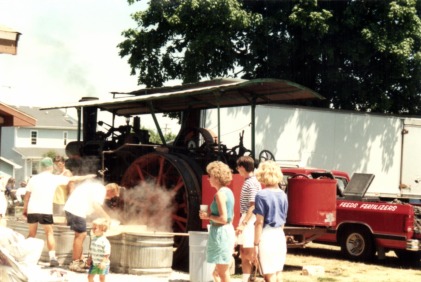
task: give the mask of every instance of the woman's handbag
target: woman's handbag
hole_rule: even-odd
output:
[[[266,280],[263,278],[258,276],[259,272],[258,271],[259,267],[254,264],[253,265],[252,272],[248,280],[248,282],[263,282]]]

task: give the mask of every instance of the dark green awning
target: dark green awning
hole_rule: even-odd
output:
[[[321,95],[303,86],[286,80],[270,79],[240,80],[242,79],[216,79],[208,81],[192,84],[169,87],[142,89],[130,92],[113,92],[114,95],[119,97],[105,101],[93,100],[55,107],[43,108],[46,109],[95,106],[103,110],[109,111],[121,116],[126,116],[146,114],[151,112],[152,107],[155,113],[177,112],[189,109],[210,109],[220,107],[228,107],[265,104],[282,103],[310,99],[324,99]]]

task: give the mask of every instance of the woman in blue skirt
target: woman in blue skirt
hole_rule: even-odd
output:
[[[226,187],[232,181],[232,174],[230,168],[225,164],[219,161],[214,161],[209,164],[206,169],[209,176],[210,183],[217,191],[211,204],[209,213],[201,211],[199,215],[202,220],[210,220],[210,225],[209,236],[207,244],[207,262],[215,264],[215,269],[213,273],[214,281],[218,281],[225,282],[230,281],[229,265],[231,261],[235,243],[235,232],[232,223],[234,212],[234,196],[230,188]]]

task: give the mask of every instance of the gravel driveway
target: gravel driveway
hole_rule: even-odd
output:
[[[140,275],[119,274],[115,273],[111,273],[107,275],[106,280],[108,282],[165,282],[190,282],[190,277],[189,273],[174,271],[167,277],[163,277],[147,275],[140,276]],[[76,282],[87,281],[87,274],[83,273],[78,273],[62,269],[63,268],[56,268],[52,270],[63,271],[66,273],[66,278],[61,279],[52,277],[51,281],[41,281],[44,282]],[[52,269],[48,267],[41,265],[41,271],[45,273],[49,273]],[[230,280],[233,282],[241,282],[241,278],[234,278]],[[34,281],[38,282],[40,280],[35,277],[31,277],[31,281],[30,279],[29,282]],[[99,281],[98,276],[94,280]]]

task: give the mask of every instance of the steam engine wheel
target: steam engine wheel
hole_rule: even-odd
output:
[[[173,232],[186,232],[192,230],[201,230],[201,221],[198,215],[201,198],[200,182],[197,176],[194,172],[196,168],[194,168],[180,157],[167,153],[154,152],[147,154],[136,159],[129,167],[123,176],[121,185],[129,189],[133,188],[141,183],[145,181],[153,183],[174,193],[172,223]],[[188,266],[188,237],[184,236],[175,236],[174,240],[176,249],[173,259],[173,268],[183,270],[187,270]]]

